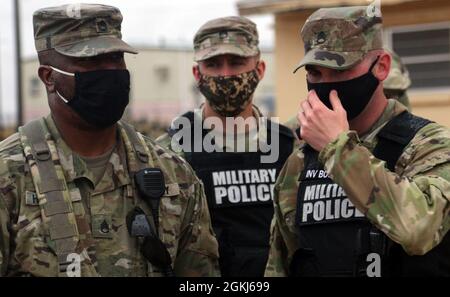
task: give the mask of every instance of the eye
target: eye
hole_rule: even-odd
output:
[[[244,60],[234,60],[230,63],[234,66],[244,66],[246,64]]]
[[[218,64],[216,62],[212,61],[208,61],[204,63],[204,66],[207,68],[214,68],[218,67]]]
[[[113,53],[111,57],[111,58],[115,60],[119,60],[123,58],[124,54],[121,52],[116,52],[118,53]]]
[[[77,60],[80,62],[89,62],[93,60],[93,58],[91,57],[81,57]]]
[[[311,67],[306,66],[305,69],[307,71],[307,75],[315,77],[315,76],[319,76],[320,74],[320,72],[315,69]]]

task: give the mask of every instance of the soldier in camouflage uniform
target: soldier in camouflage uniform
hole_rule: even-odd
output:
[[[278,178],[274,192],[275,213],[271,228],[271,247],[265,276],[374,276],[405,275],[450,275],[449,237],[447,233],[450,227],[450,132],[448,128],[408,113],[405,106],[384,96],[382,81],[388,77],[391,61],[390,55],[382,49],[382,15],[373,14],[367,7],[322,8],[309,17],[301,32],[306,54],[298,67],[306,67],[309,93],[298,115],[301,128],[301,136],[305,143],[289,157]]]
[[[46,87],[51,114],[20,127],[18,132],[0,143],[0,276],[160,276],[164,275],[189,276],[218,276],[218,247],[211,225],[202,183],[196,178],[190,166],[183,160],[136,131],[133,127],[119,120],[128,102],[129,76],[123,57],[124,52],[137,53],[134,49],[121,40],[122,15],[116,7],[100,5],[82,4],[46,8],[35,11],[33,21],[36,47],[40,62],[39,75]],[[149,171],[156,172],[158,193],[152,195],[160,205],[154,207],[137,188],[136,173]],[[148,256],[150,250],[158,251],[156,260]]]
[[[204,184],[213,226],[219,242],[220,266],[222,276],[246,277],[263,277],[269,248],[269,227],[273,216],[272,189],[277,175],[293,148],[293,135],[287,128],[269,121],[265,121],[257,107],[252,104],[254,92],[258,83],[264,77],[265,63],[260,59],[259,40],[256,25],[245,17],[226,17],[209,21],[200,28],[194,38],[194,53],[197,64],[192,68],[199,89],[206,99],[205,104],[193,112],[189,112],[175,120],[169,132],[156,140],[163,146],[172,149],[188,161]],[[176,124],[183,118],[188,119],[192,127],[184,141],[193,140],[193,146],[181,148],[177,143],[177,134],[181,133]],[[271,163],[261,164],[263,153],[259,145],[272,142],[274,150],[278,150],[278,157]],[[202,129],[202,124],[213,119],[223,124],[224,129]],[[249,124],[236,125],[236,133],[224,123],[227,119],[235,120],[244,119]],[[212,152],[201,146],[212,134],[215,141]],[[196,134],[203,136],[198,143],[202,149],[193,152]],[[200,123],[199,129],[195,130],[196,122]]]
[[[247,18],[234,16],[210,20],[199,29],[194,38],[194,59],[197,64],[193,66],[193,72],[198,88],[207,100],[199,108],[194,110],[194,116],[202,119],[210,117],[218,117],[223,119],[227,117],[253,117],[257,119],[263,116],[257,106],[252,104],[253,96],[259,81],[263,79],[265,71],[265,62],[260,59],[259,40],[257,29],[255,24]],[[158,143],[177,152],[180,156],[184,157],[184,151],[171,146],[172,136],[169,132],[156,139]]]

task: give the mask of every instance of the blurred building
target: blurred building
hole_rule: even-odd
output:
[[[131,75],[131,88],[130,105],[126,112],[126,119],[135,122],[153,122],[168,124],[175,116],[183,113],[201,104],[205,100],[198,91],[192,74],[193,56],[192,48],[141,48],[138,55],[125,55],[127,66]],[[47,114],[49,111],[45,89],[37,74],[39,63],[37,58],[24,60],[23,70],[24,122]],[[273,68],[273,53],[263,50],[262,57],[267,63],[267,69],[266,76],[260,84],[255,95],[255,102],[260,105],[262,110],[272,115],[275,107],[274,97]]]
[[[414,113],[431,119],[445,125],[450,126],[450,0],[381,0],[385,32],[385,43],[401,56],[410,73],[412,81],[412,87],[409,93]],[[372,2],[365,0],[241,0],[238,5],[240,15],[269,14],[275,14],[275,40],[274,52],[276,68],[275,73],[275,80],[276,112],[282,121],[292,117],[297,109],[299,100],[307,95],[306,79],[304,69],[293,76],[292,71],[304,54],[304,47],[300,37],[300,30],[309,15],[319,8],[324,7],[366,5]]]

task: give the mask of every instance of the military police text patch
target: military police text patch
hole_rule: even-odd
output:
[[[344,190],[337,184],[331,180],[325,170],[317,169],[308,169],[300,178],[300,185],[297,198],[297,225],[304,225],[328,223],[332,223],[340,221],[352,221],[365,217],[352,203],[348,198]]]
[[[211,171],[206,185],[212,189],[212,196],[209,202],[212,207],[238,206],[266,203],[272,203],[273,197],[273,189],[276,178],[276,168],[270,168],[266,169],[251,169],[233,170]]]

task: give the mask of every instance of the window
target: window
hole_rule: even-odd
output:
[[[450,88],[450,24],[433,24],[431,25],[425,25],[393,28],[390,36],[391,48],[401,57],[409,72],[412,83],[412,88],[416,90],[435,88]]]

